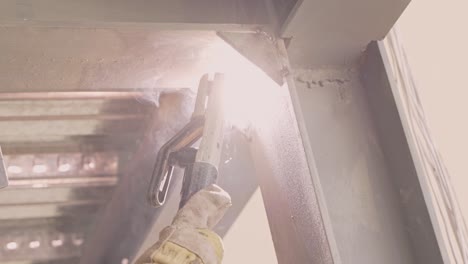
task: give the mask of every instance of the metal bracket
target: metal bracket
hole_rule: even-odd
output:
[[[275,37],[263,31],[259,31],[255,33],[220,32],[218,32],[217,35],[242,55],[256,65],[278,84],[282,86],[284,82],[285,68],[278,54],[277,43]]]

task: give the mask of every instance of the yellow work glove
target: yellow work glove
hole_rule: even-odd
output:
[[[212,185],[193,195],[185,205],[176,215],[171,225],[163,229],[160,233],[159,241],[145,252],[134,264],[220,264],[222,260],[224,251],[221,238],[211,230],[219,221],[223,217],[225,212],[231,205],[231,199],[229,194],[216,185]]]

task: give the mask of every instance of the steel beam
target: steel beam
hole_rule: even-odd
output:
[[[363,56],[361,64],[293,70],[293,81],[299,95],[297,102],[304,117],[298,119],[303,126],[302,135],[305,143],[306,153],[313,153],[312,166],[316,168],[318,188],[322,192],[329,221],[337,255],[334,262],[354,263],[442,263],[441,255],[435,239],[434,228],[428,213],[432,210],[430,204],[426,204],[421,189],[422,182],[418,179],[399,115],[389,83],[389,79],[378,50],[374,44]]]
[[[0,193],[0,206],[7,205],[15,205],[39,203],[64,203],[78,201],[106,201],[112,196],[113,186],[100,186],[102,187],[86,188],[87,187],[79,188],[66,188],[62,187],[45,189],[46,188],[31,189],[27,190],[23,189],[15,189],[9,188],[1,192]]]
[[[440,253],[445,263],[464,263],[468,261],[468,236],[467,227],[450,180],[450,175],[432,138],[427,122],[423,106],[419,98],[419,88],[414,81],[405,53],[404,48],[400,45],[397,32],[392,30],[385,40],[373,45],[370,49],[381,54],[378,58],[388,77],[384,83],[387,90],[387,96],[392,95],[394,99],[385,106],[398,109],[398,116],[389,117],[390,120],[399,119],[398,134],[404,134],[407,140],[405,147],[406,161],[400,161],[397,156],[393,161],[406,166],[408,158],[412,160],[408,176],[399,178],[399,185],[407,185],[402,189],[405,199],[405,209],[410,212],[408,219],[409,225],[413,226],[411,232],[414,239],[425,241],[415,248],[420,259],[430,261],[441,259],[433,256]],[[424,226],[433,225],[433,231],[424,233]],[[398,146],[391,145],[388,150],[395,151]],[[421,206],[424,202],[427,207],[427,211]],[[431,249],[438,246],[439,250]]]
[[[216,30],[230,28],[244,29],[249,27],[233,27],[232,24],[242,25],[257,24],[267,22],[263,1],[239,0],[232,1],[228,0],[217,1],[213,0],[204,0],[195,2],[188,0],[160,1],[151,1],[137,0],[132,2],[121,0],[115,1],[110,5],[104,0],[86,0],[79,3],[72,0],[57,1],[53,0],[32,1],[28,0],[5,0],[0,3],[0,25],[13,25],[40,26],[44,25],[55,27],[126,27],[145,27],[157,30],[198,29],[207,29]]]
[[[65,215],[67,216],[72,215],[76,216],[79,215],[92,215],[96,213],[101,207],[103,203],[95,202],[79,202],[75,204],[66,202],[68,203],[62,204],[58,203],[58,204],[19,205],[5,206],[0,206],[0,220],[8,220],[12,219],[17,220],[23,219],[44,218],[50,218],[57,217]]]
[[[96,28],[24,27],[0,27],[0,49],[6,54],[0,58],[0,70],[4,73],[0,77],[0,93],[8,93],[0,97],[11,98],[17,93],[21,96],[34,96],[34,93],[41,92],[44,99],[50,96],[57,98],[76,96],[79,98],[101,96],[103,91],[109,91],[112,98],[132,95],[118,92],[144,92],[144,99],[154,100],[163,89],[177,89],[197,86],[199,77],[212,70],[214,64],[220,61],[219,47],[225,43],[212,31],[160,31],[144,28]],[[68,95],[63,92],[73,92]],[[52,94],[58,92],[57,96]]]
[[[426,207],[414,169],[414,165],[408,157],[408,146],[398,119],[398,112],[392,102],[384,67],[372,49],[365,54],[365,65],[360,68],[357,64],[313,69],[293,69],[289,66],[284,45],[275,49],[283,60],[271,68],[282,73],[289,89],[282,89],[272,83],[266,100],[273,100],[276,107],[257,124],[256,135],[251,145],[254,155],[254,164],[262,192],[279,263],[441,263],[440,251],[435,243],[434,230],[430,223]],[[255,38],[247,38],[243,35],[228,34],[229,42],[248,58],[261,66],[265,59],[262,54],[252,57],[243,52],[244,48],[256,42]],[[265,50],[263,55],[268,54],[270,50]]]
[[[273,105],[265,115],[262,122],[257,122],[251,146],[256,174],[259,180],[278,261],[278,263],[338,263],[332,234],[329,226],[327,209],[324,205],[320,184],[317,180],[316,170],[312,153],[306,151],[305,146],[307,139],[301,119],[301,111],[298,106],[296,89],[290,72],[290,68],[283,40],[277,40],[277,51],[281,60],[281,64],[287,70],[283,72],[286,85],[280,86],[272,82],[268,88],[268,105]]]
[[[382,39],[391,28],[411,0],[356,0],[352,1],[342,0],[298,0],[287,18],[281,26],[280,36],[290,39],[288,47],[291,62],[294,66],[307,67],[330,65],[345,65],[356,60],[370,41]]]

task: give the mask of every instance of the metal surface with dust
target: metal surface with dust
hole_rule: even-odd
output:
[[[399,193],[394,187],[391,173],[388,168],[371,116],[365,93],[359,79],[359,71],[358,67],[344,68],[339,67],[310,70],[295,70],[295,79],[306,126],[316,164],[340,258],[343,263],[416,263],[413,255],[411,242],[407,233],[399,200]]]
[[[393,65],[404,65],[404,58],[398,58],[398,63],[390,64],[389,55],[395,50],[381,49],[383,44],[371,43],[368,48],[363,61],[361,79],[369,98],[369,103],[388,163],[401,197],[401,205],[405,213],[405,220],[409,235],[413,242],[413,251],[419,263],[434,263],[451,262],[445,258],[457,250],[448,249],[440,240],[440,230],[447,232],[462,232],[463,228],[454,227],[452,231],[449,226],[439,227],[438,220],[434,219],[432,213],[436,210],[437,206],[430,197],[437,192],[427,191],[427,179],[421,175],[418,169],[420,165],[417,156],[413,156],[411,149],[415,139],[432,144],[432,140],[428,139],[426,130],[422,133],[417,132],[417,137],[405,133],[405,127],[408,123],[408,111],[401,107],[401,97],[393,91],[396,83],[401,84],[409,80],[398,82],[400,75],[393,75]],[[440,160],[429,161],[429,172],[434,172],[434,164],[439,164]],[[450,205],[447,210],[452,214],[456,209],[456,205]],[[420,119],[417,124],[418,129],[424,126],[424,119]],[[410,103],[411,108],[419,105]],[[387,40],[394,37],[393,33]],[[419,113],[425,112],[418,108]],[[429,153],[433,154],[432,149]]]
[[[356,0],[352,1],[342,0],[298,0],[281,29],[281,37],[291,38],[288,50],[291,62],[294,66],[303,67],[311,67],[335,65],[344,65],[355,62],[370,41],[381,39],[386,35],[411,0]]]
[[[324,213],[317,196],[317,191],[311,176],[314,169],[309,167],[290,92],[287,85],[280,86],[274,83],[270,85],[268,99],[275,107],[266,112],[261,121],[256,121],[256,127],[251,146],[256,172],[262,192],[278,261],[278,263],[335,263],[332,255],[333,247],[330,243],[324,221]]]
[[[86,26],[99,27],[133,26],[137,25],[151,27],[163,24],[179,23],[193,26],[207,24],[245,24],[266,23],[267,18],[263,1],[259,0],[201,0],[197,1],[187,0],[156,1],[136,0],[131,1],[121,0],[114,0],[111,4],[105,0],[84,0],[77,2],[73,0],[43,0],[39,1],[31,0],[2,0],[0,4],[0,24],[13,25],[27,25],[32,26],[39,25],[58,26],[62,27],[71,25],[75,27]]]
[[[0,58],[0,70],[2,74],[0,78],[0,91],[5,92],[55,91],[112,90],[129,90],[140,89],[196,87],[199,76],[211,70],[214,59],[212,49],[222,41],[213,32],[183,31],[158,31],[142,28],[71,28],[49,27],[0,27],[0,49],[3,54]]]

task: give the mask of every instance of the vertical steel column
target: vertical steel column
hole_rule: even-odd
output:
[[[279,56],[282,60],[285,86],[272,85],[270,92],[264,96],[273,101],[275,106],[257,125],[253,138],[252,149],[256,170],[266,209],[277,257],[279,263],[339,263],[335,250],[327,215],[320,189],[320,185],[317,181],[316,172],[312,152],[306,153],[304,137],[305,129],[301,122],[301,116],[297,101],[297,96],[293,80],[289,73],[289,64],[282,39],[277,41]]]

